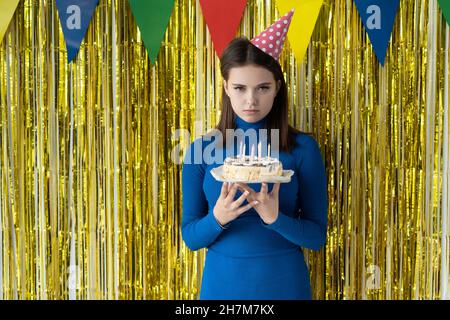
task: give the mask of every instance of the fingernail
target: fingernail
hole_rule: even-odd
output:
[[[248,191],[245,191],[244,194],[245,195],[247,196],[249,193]]]
[[[258,205],[260,203],[257,201],[252,202],[255,204],[253,205]]]

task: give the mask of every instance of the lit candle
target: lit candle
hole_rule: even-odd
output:
[[[261,159],[261,142],[259,142],[258,145],[258,159]]]
[[[239,158],[242,158],[243,154],[243,143],[241,140],[240,144],[239,153]]]
[[[268,156],[270,159],[270,142],[268,145]]]
[[[251,150],[251,155],[250,159],[253,160],[254,160],[255,148],[255,147],[253,144]]]

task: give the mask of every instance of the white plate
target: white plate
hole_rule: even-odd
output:
[[[223,178],[222,173],[223,166],[218,166],[220,167],[213,168],[211,171],[212,176],[218,181],[223,182],[232,182],[253,183],[260,183],[264,182],[269,183],[286,183],[290,182],[291,178],[295,171],[291,170],[283,170],[283,172],[282,176],[276,176],[255,181],[243,181],[231,180],[227,180]]]

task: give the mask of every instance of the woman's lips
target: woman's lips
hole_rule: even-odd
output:
[[[244,113],[253,114],[259,112],[259,110],[243,110]]]

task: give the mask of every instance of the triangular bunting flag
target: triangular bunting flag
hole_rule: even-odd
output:
[[[450,27],[450,0],[438,0],[440,6],[443,13],[444,17],[449,25]]]
[[[2,41],[5,33],[13,16],[17,6],[19,2],[19,0],[1,0],[0,3],[0,42]]]
[[[218,56],[221,57],[223,50],[235,36],[241,20],[247,1],[248,0],[229,0],[225,1],[209,0],[200,0],[203,14],[214,45],[215,50]]]
[[[167,26],[174,7],[174,0],[154,0],[150,1],[146,0],[129,0],[129,3],[142,37],[143,41],[148,53],[150,61],[153,63],[156,61]]]
[[[385,58],[393,27],[395,18],[399,5],[399,0],[355,0],[356,6],[370,40],[374,49],[374,51],[380,63],[384,65]]]
[[[68,62],[70,63],[76,56],[79,50],[82,41],[88,28],[98,2],[98,0],[80,0],[76,1],[70,0],[56,0],[56,4],[66,44],[68,55]]]
[[[275,0],[280,14],[288,11],[294,8],[295,10],[295,18],[292,20],[290,28],[287,35],[290,45],[298,61],[301,62],[309,45],[312,33],[314,30],[319,13],[323,3],[323,0]]]

